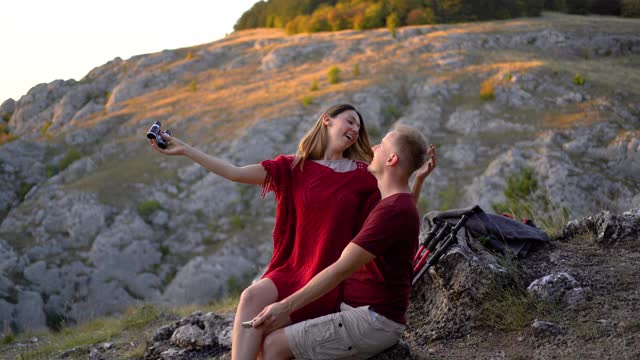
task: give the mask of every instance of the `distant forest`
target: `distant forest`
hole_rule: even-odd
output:
[[[258,28],[283,28],[290,34],[305,32],[335,31],[349,29],[363,30],[384,27],[395,28],[400,26],[505,19],[527,16],[539,16],[543,10],[557,11],[575,14],[599,14],[632,17],[640,17],[640,0],[338,0],[330,1],[308,0],[268,0],[257,2],[239,18],[234,27],[235,30]]]

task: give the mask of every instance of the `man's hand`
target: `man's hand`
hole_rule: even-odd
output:
[[[290,316],[291,312],[287,305],[281,302],[277,302],[265,307],[252,321],[254,329],[255,328],[263,329],[267,333],[269,333],[285,326],[291,323]]]
[[[423,180],[434,170],[437,164],[436,150],[434,145],[432,143],[428,149],[426,155],[426,160],[423,166],[416,171],[416,178]]]

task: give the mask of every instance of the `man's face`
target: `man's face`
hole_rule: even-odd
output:
[[[393,144],[396,134],[393,130],[384,136],[380,143],[372,147],[374,154],[373,159],[371,163],[368,168],[369,171],[374,174],[379,174],[383,172],[387,162],[392,154],[394,153]]]

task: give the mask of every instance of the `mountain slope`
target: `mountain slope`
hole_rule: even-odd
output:
[[[275,203],[271,197],[261,201],[259,187],[232,184],[183,159],[165,157],[152,151],[143,135],[157,119],[176,136],[204,150],[238,164],[248,164],[295,150],[298,141],[326,107],[339,102],[351,102],[362,112],[375,142],[397,121],[417,126],[439,147],[439,167],[423,190],[422,209],[446,209],[478,203],[485,209],[505,199],[503,193],[508,178],[531,168],[544,198],[580,217],[603,209],[622,210],[640,206],[640,73],[640,20],[571,16],[549,13],[540,18],[465,24],[399,28],[394,38],[387,30],[355,31],[289,36],[278,30],[241,31],[210,44],[114,60],[91,71],[85,78],[38,85],[18,101],[2,103],[3,123],[18,139],[0,146],[0,318],[4,326],[20,330],[80,321],[99,315],[117,313],[127,306],[147,301],[174,305],[205,304],[243,286],[269,261]],[[340,69],[338,84],[329,83],[326,72],[334,65]],[[310,90],[315,80],[319,89]]]

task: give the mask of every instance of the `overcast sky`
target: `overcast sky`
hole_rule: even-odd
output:
[[[111,0],[103,1],[81,0],[11,0],[2,2],[0,22],[0,104],[9,98],[18,99],[38,83],[48,83],[58,79],[80,79],[93,69],[117,57],[124,59],[141,54],[196,45],[217,40],[232,32],[236,20],[258,0],[181,0],[177,1],[155,0]]]

